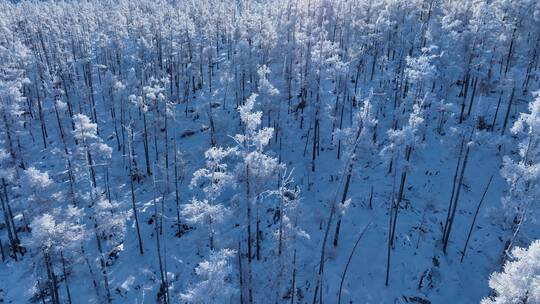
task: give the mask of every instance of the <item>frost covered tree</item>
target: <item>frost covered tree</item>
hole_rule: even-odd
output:
[[[223,221],[224,217],[229,211],[219,200],[221,195],[226,188],[235,186],[234,179],[234,174],[230,170],[228,165],[225,161],[237,153],[237,148],[228,148],[212,147],[205,152],[206,167],[195,171],[189,186],[192,189],[200,185],[203,186],[204,199],[199,199],[193,198],[190,203],[183,206],[181,212],[188,222],[208,227],[209,237],[209,245],[211,250],[214,250],[215,225]]]
[[[267,125],[270,126],[271,117],[273,112],[277,110],[273,103],[272,97],[279,94],[279,90],[272,85],[269,80],[270,72],[271,74],[270,68],[266,65],[260,65],[257,71],[258,77],[258,93],[263,105],[266,110]],[[277,109],[279,116],[279,110],[280,112],[279,106]]]
[[[530,244],[529,248],[523,248],[517,247],[512,250],[511,259],[504,264],[502,272],[496,272],[490,275],[489,285],[494,294],[481,300],[481,304],[523,304],[525,303],[536,304],[540,303],[540,240],[535,240]]]
[[[102,86],[104,102],[109,109],[110,116],[114,127],[114,135],[116,139],[117,146],[117,150],[125,149],[125,136],[123,124],[124,124],[125,115],[124,111],[125,107],[123,95],[126,85],[117,79],[119,78],[108,69],[104,77]]]
[[[58,304],[61,303],[58,287],[59,281],[56,268],[60,267],[59,262],[61,262],[68,303],[72,303],[71,295],[68,282],[65,256],[72,255],[87,237],[85,226],[81,222],[83,215],[83,210],[73,207],[66,208],[54,208],[51,211],[35,217],[30,225],[32,232],[30,236],[25,240],[25,244],[33,250],[39,264],[44,266],[46,273],[46,280],[48,290],[52,303]],[[41,275],[37,272],[38,283]],[[38,288],[43,288],[39,285]]]
[[[98,258],[103,278],[103,282],[106,293],[106,299],[108,303],[112,303],[111,293],[109,283],[109,277],[106,260],[111,254],[113,249],[120,250],[123,248],[123,242],[127,227],[126,228],[126,223],[131,213],[121,210],[121,206],[117,202],[111,201],[101,196],[97,200],[93,207],[94,231],[98,252]]]
[[[332,227],[335,217],[337,217],[335,233],[333,239],[333,246],[337,247],[340,233],[341,221],[343,215],[350,205],[351,200],[348,196],[355,167],[359,159],[360,153],[370,153],[373,146],[373,140],[376,130],[377,121],[374,115],[373,104],[369,98],[365,100],[363,105],[355,115],[355,120],[351,127],[340,131],[338,136],[343,138],[346,143],[345,161],[341,172],[340,185],[334,190],[326,224],[321,249],[316,283],[313,300],[315,302],[318,297],[320,302],[322,297],[319,292],[321,293],[326,259],[327,243],[330,237],[330,228]]]
[[[421,48],[421,54],[417,57],[406,56],[406,66],[405,73],[408,82],[410,82],[416,89],[413,100],[417,100],[425,94],[426,87],[434,86],[433,81],[437,75],[437,71],[436,67],[433,63],[438,56],[433,54],[438,48],[434,45],[429,48]]]
[[[23,169],[25,168],[23,151],[20,145],[20,137],[24,131],[24,125],[27,120],[25,113],[28,109],[28,99],[24,92],[25,86],[29,85],[30,81],[25,72],[31,58],[30,50],[18,36],[10,34],[11,30],[4,20],[0,26],[0,34],[3,38],[0,41],[0,56],[2,64],[0,68],[0,117],[4,131],[0,136],[4,143],[13,160],[19,163]],[[39,117],[41,124],[42,138],[44,147],[47,147],[46,136],[43,113],[40,105]]]
[[[150,167],[151,167],[150,160],[150,155],[149,138],[148,140],[149,135],[148,124],[147,119],[149,108],[147,101],[143,96],[137,96],[132,94],[129,97],[130,102],[138,107],[139,115],[140,117],[142,114],[143,122],[143,141],[144,153],[146,168],[146,174],[150,176],[152,173]]]
[[[112,156],[112,148],[105,144],[97,133],[97,124],[92,122],[89,117],[83,114],[76,114],[73,119],[74,121],[74,127],[73,134],[75,139],[80,142],[80,147],[77,152],[84,157],[90,180],[93,188],[97,188],[96,179],[96,166],[103,166],[106,168]]]
[[[540,128],[540,92],[538,92],[535,100],[529,103],[529,113],[521,113],[511,130],[520,140],[518,147],[518,155],[516,160],[507,155],[503,159],[503,166],[501,170],[501,174],[510,186],[509,194],[502,201],[505,208],[513,219],[513,235],[506,248],[507,252],[511,249],[515,240],[518,236],[521,227],[528,216],[537,217],[540,207],[537,203],[536,199],[540,194],[539,188],[540,176],[540,138],[537,133]]]
[[[18,235],[18,229],[15,223],[14,217],[9,198],[7,191],[7,182],[14,180],[15,169],[12,166],[10,153],[5,150],[0,148],[0,180],[2,188],[0,196],[0,200],[5,226],[7,230],[7,235],[13,258],[17,261],[17,252],[21,250],[20,245],[20,241]]]
[[[370,160],[369,154],[373,154],[376,135],[377,133],[376,127],[378,122],[375,116],[375,110],[371,98],[374,96],[372,95],[363,101],[363,104],[355,115],[355,120],[351,126],[343,130],[339,130],[338,135],[340,142],[342,137],[345,145],[345,168],[343,173],[343,181],[341,197],[339,200],[340,204],[335,234],[332,245],[337,246],[339,238],[342,213],[348,208],[346,208],[351,180],[354,172],[353,171],[361,155],[365,156],[364,163]]]
[[[190,303],[202,303],[209,304],[226,303],[231,301],[231,297],[237,293],[237,289],[233,287],[231,280],[233,270],[230,264],[229,259],[233,258],[236,254],[235,250],[226,249],[210,253],[209,259],[199,263],[195,270],[196,274],[202,278],[203,280],[188,288],[185,293],[180,294],[180,298],[183,302]]]
[[[243,226],[246,230],[245,244],[248,263],[247,276],[248,302],[253,302],[252,269],[252,258],[261,259],[262,237],[265,232],[262,228],[267,218],[265,208],[260,207],[261,203],[268,197],[269,191],[274,190],[278,182],[278,176],[283,167],[276,158],[267,153],[265,149],[273,135],[273,128],[261,128],[262,120],[262,112],[254,110],[256,99],[258,95],[254,93],[238,109],[244,129],[243,134],[237,134],[233,138],[237,146],[224,149],[220,148],[212,148],[206,152],[207,167],[196,171],[194,178],[195,184],[199,183],[202,178],[210,180],[210,184],[202,188],[209,201],[219,196],[225,185],[235,185],[239,193],[238,195],[244,203],[240,203],[237,207],[235,214],[246,212],[246,222]],[[228,166],[221,161],[227,157],[233,155],[239,159],[232,172],[228,172]],[[253,233],[253,221],[255,217],[255,233]]]
[[[265,150],[273,135],[273,128],[261,128],[262,120],[262,112],[254,110],[257,94],[252,94],[238,110],[244,129],[244,134],[238,134],[233,137],[237,145],[229,148],[221,148],[213,147],[205,152],[206,167],[195,171],[190,185],[192,189],[196,186],[200,185],[203,191],[204,199],[194,199],[188,204],[184,206],[182,212],[190,222],[199,222],[209,226],[210,245],[213,250],[214,225],[223,219],[223,215],[228,213],[228,209],[218,202],[222,193],[227,188],[237,189],[245,204],[238,205],[235,214],[247,213],[245,226],[247,231],[246,243],[248,263],[247,276],[248,301],[253,298],[251,280],[251,265],[253,257],[260,261],[262,255],[262,242],[264,235],[269,232],[263,230],[264,223],[272,221],[260,205],[266,202],[271,203],[269,197],[275,197],[288,207],[282,205],[279,216],[281,220],[280,231],[276,235],[279,239],[277,252],[281,252],[285,233],[288,239],[296,224],[291,223],[292,219],[284,214],[285,209],[293,210],[298,198],[285,197],[285,188],[279,188],[283,191],[276,192],[275,188],[279,181],[279,176],[285,167],[272,155]],[[230,159],[239,160],[231,172],[227,161]],[[293,189],[289,193],[295,193]]]
[[[448,127],[459,123],[459,129],[505,130],[516,118],[515,113],[532,100],[530,93],[540,88],[540,2],[533,0],[448,1],[420,0],[285,0],[235,1],[98,0],[92,1],[0,1],[0,178],[0,249],[15,248],[32,233],[26,228],[38,216],[69,205],[85,206],[86,216],[81,219],[91,236],[82,268],[97,269],[89,276],[76,276],[76,300],[96,302],[121,299],[150,302],[149,293],[157,294],[155,301],[169,301],[169,292],[193,282],[169,278],[181,259],[185,266],[199,258],[183,242],[201,237],[214,252],[230,247],[238,250],[230,279],[239,285],[240,296],[220,302],[306,302],[305,291],[316,294],[313,303],[335,302],[335,267],[341,267],[352,231],[369,215],[378,223],[389,213],[390,223],[376,226],[378,237],[389,225],[388,257],[375,253],[376,266],[391,255],[397,242],[409,248],[412,229],[425,234],[425,246],[417,246],[418,257],[427,256],[430,249],[438,248],[436,213],[443,209],[438,182],[455,178],[443,235],[445,253],[454,217],[469,216],[469,203],[457,208],[458,197],[469,202],[478,190],[476,175],[463,177],[469,145],[465,139],[455,146]],[[536,126],[520,118],[523,128],[495,149],[486,140],[474,146],[478,154],[469,160],[473,168],[500,170],[498,153],[507,153],[502,174],[511,187],[503,207],[513,228],[509,249],[536,232],[537,192]],[[140,255],[144,246],[156,242],[161,284],[143,278],[138,269],[118,266],[127,261],[154,261],[157,253],[151,249],[142,257],[128,249],[109,261],[108,254],[118,251],[127,234],[137,232]],[[14,264],[10,286],[23,282],[34,261],[21,247]],[[416,257],[391,267],[403,272],[406,284],[393,285],[391,293],[415,289],[409,275],[417,272]],[[375,207],[364,211],[358,199],[370,191],[370,203],[387,197],[391,201],[388,213]],[[430,160],[414,164],[424,174],[411,178],[412,164],[420,141],[428,148],[416,157]],[[455,173],[445,166],[454,146],[462,149]],[[386,296],[373,283],[351,297]],[[496,240],[506,233],[481,219],[477,222]],[[1,297],[7,302],[21,302],[16,288],[7,288]],[[68,273],[79,269],[72,258],[80,252],[72,248],[66,254]],[[366,251],[349,266],[364,266],[374,252]],[[358,274],[358,283],[374,272],[370,264]],[[374,158],[380,151],[391,170],[384,181],[385,165]],[[294,184],[289,179],[285,164],[296,167]],[[110,275],[110,297],[105,294],[103,274]],[[157,263],[146,263],[149,275],[158,274]],[[441,284],[453,291],[455,284],[445,284],[452,274],[441,276]],[[194,172],[191,188],[183,183],[183,176]],[[306,241],[299,224],[315,236]],[[27,176],[34,167],[41,171],[30,181]],[[175,239],[167,228],[174,224],[178,227]],[[176,210],[169,189],[174,181]],[[161,189],[152,192],[150,175]],[[520,140],[520,155],[510,146]],[[311,272],[315,263],[321,263],[315,278]],[[503,188],[496,187],[490,196],[499,196]],[[412,223],[397,237],[404,222]],[[473,136],[493,136],[480,131]],[[133,223],[125,210],[129,204]],[[38,177],[47,170],[49,179]],[[92,284],[100,295],[91,294]]]
[[[93,208],[93,215],[96,225],[96,231],[97,237],[106,241],[111,245],[115,246],[123,242],[127,228],[126,223],[130,216],[130,212],[123,210],[122,205],[115,201],[111,201],[101,195]]]
[[[284,172],[278,189],[270,193],[276,196],[279,201],[277,209],[278,223],[278,227],[273,230],[272,235],[277,244],[277,267],[274,268],[275,276],[272,280],[276,293],[276,299],[280,298],[289,291],[292,294],[296,292],[295,279],[296,281],[296,244],[297,240],[310,240],[309,234],[298,226],[299,210],[299,204],[301,200],[301,191],[299,186],[295,185],[292,176],[292,172]],[[283,286],[282,281],[290,275],[291,279],[291,285]],[[285,287],[285,291],[281,289]]]
[[[314,106],[312,110],[312,119],[311,131],[312,137],[311,160],[311,171],[315,172],[315,161],[320,152],[321,142],[321,128],[323,112],[326,108],[326,102],[322,95],[321,89],[326,79],[330,79],[334,84],[334,88],[333,92],[336,96],[336,105],[331,116],[335,126],[337,104],[340,90],[344,90],[341,86],[341,78],[345,73],[347,69],[347,63],[343,61],[339,44],[328,39],[329,33],[322,27],[317,31],[313,47],[310,50],[311,59],[313,64],[314,84],[312,84],[315,97]]]
[[[203,187],[204,196],[213,203],[218,199],[224,190],[228,187],[234,187],[234,175],[230,170],[226,160],[236,155],[238,150],[235,148],[229,148],[213,147],[205,151],[206,167],[197,170],[193,173],[193,177],[189,186],[192,189],[200,185]]]
[[[407,176],[411,168],[410,160],[413,149],[421,142],[421,131],[424,122],[422,106],[415,103],[409,116],[407,124],[399,130],[388,130],[388,136],[389,142],[380,152],[382,156],[389,160],[391,171],[393,164],[395,164],[394,173],[396,175],[399,169],[401,172],[398,191],[397,193],[392,193],[390,208],[390,218],[388,243],[386,284],[388,286],[390,262],[390,250],[394,247],[395,233],[397,225],[397,221],[405,189]]]
[[[215,226],[221,223],[228,212],[228,209],[221,204],[210,204],[208,200],[198,200],[193,198],[190,203],[183,205],[181,213],[189,223],[200,225],[202,227],[206,226],[208,230],[209,240],[209,246],[210,250],[214,250],[215,241],[214,240],[216,231],[215,230]]]
[[[50,177],[47,171],[43,172],[34,167],[30,167],[22,172],[20,183],[21,185],[20,191],[26,195],[26,200],[21,207],[26,226],[31,221],[34,216],[39,215],[50,210],[52,208],[58,207],[63,198],[63,193],[59,191],[58,186]]]
[[[145,150],[145,158],[148,166],[150,163],[149,155],[150,145],[149,141],[152,136],[153,147],[155,159],[155,163],[159,165],[160,159],[160,150],[157,142],[163,141],[165,146],[163,153],[164,164],[159,166],[151,165],[163,172],[162,176],[168,175],[169,156],[168,142],[167,138],[168,134],[167,125],[170,114],[168,109],[169,103],[165,93],[166,80],[162,80],[151,78],[149,81],[151,85],[143,86],[143,96],[138,97],[139,108],[143,115],[143,131]],[[163,140],[161,140],[159,130],[163,130]],[[147,119],[151,119],[151,126],[147,125]],[[151,176],[150,172],[147,167],[147,174]]]
[[[238,154],[242,162],[237,165],[237,175],[244,187],[246,199],[247,224],[247,238],[248,260],[252,259],[252,242],[255,241],[256,247],[256,257],[258,261],[261,256],[261,223],[263,215],[260,209],[260,205],[264,191],[272,190],[272,185],[277,184],[277,178],[278,174],[283,167],[279,162],[277,158],[272,156],[265,152],[265,148],[269,143],[273,135],[273,128],[260,128],[261,124],[262,112],[254,110],[255,102],[258,95],[253,93],[246,101],[245,104],[239,107],[240,118],[244,126],[245,130],[244,134],[238,134],[233,137],[238,145]],[[252,231],[253,219],[252,208],[253,204],[255,207],[256,240],[253,239]]]
[[[396,212],[395,218],[397,218],[397,212],[399,212],[400,205],[402,200],[406,183],[407,174],[410,169],[410,160],[412,152],[415,146],[421,142],[421,133],[424,120],[422,107],[418,104],[414,104],[406,125],[398,130],[391,130],[387,131],[389,142],[381,151],[381,156],[389,160],[390,168],[395,164],[395,171],[401,170],[401,176],[398,191],[395,195],[393,206],[394,212]],[[394,238],[395,226],[395,220],[393,220],[392,229],[392,239]]]
[[[298,209],[301,198],[301,191],[299,186],[295,185],[292,176],[292,172],[284,172],[284,176],[280,182],[280,187],[276,190],[271,192],[272,195],[276,195],[279,201],[279,205],[278,209],[279,215],[279,224],[277,229],[273,233],[274,238],[277,239],[278,247],[277,254],[281,255],[284,250],[294,247],[294,243],[297,238],[309,238],[309,235],[298,226]]]

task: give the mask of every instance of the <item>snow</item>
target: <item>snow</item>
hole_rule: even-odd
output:
[[[528,303],[539,303],[540,225],[537,219],[539,163],[537,130],[540,120],[537,42],[540,6],[534,1],[494,1],[494,5],[459,1],[433,2],[433,11],[423,1],[309,1],[265,1],[259,2],[207,1],[198,2],[118,1],[0,4],[0,67],[0,141],[1,213],[0,234],[5,260],[0,266],[0,301],[7,303],[41,302],[40,292],[45,291],[44,301],[53,303],[46,260],[51,259],[58,282],[60,303],[67,303],[68,282],[73,303],[106,303],[105,271],[113,303],[232,303],[247,302],[250,284],[254,303],[309,303],[316,302],[345,303],[508,303],[527,296]],[[441,243],[462,142],[471,149],[446,254]],[[402,172],[407,173],[390,260],[389,283],[385,285],[390,220]],[[9,257],[10,211],[26,254]],[[491,176],[490,184],[462,262],[463,249],[478,203]],[[246,207],[251,206],[252,256],[248,258]],[[502,128],[511,93],[516,90],[505,135]],[[131,182],[141,235],[141,255],[132,205]],[[341,222],[338,246],[334,245],[336,222]],[[260,228],[260,259],[255,247]],[[515,54],[506,57],[512,40]],[[469,92],[463,92],[464,77],[469,84]],[[513,26],[518,18],[526,25]]]

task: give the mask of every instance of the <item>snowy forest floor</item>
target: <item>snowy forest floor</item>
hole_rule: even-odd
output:
[[[260,235],[261,259],[253,259],[254,303],[478,303],[490,294],[489,274],[502,269],[506,245],[515,231],[515,209],[503,207],[502,198],[510,197],[508,182],[501,174],[504,156],[519,158],[517,141],[523,134],[512,134],[509,130],[539,89],[539,19],[528,10],[539,6],[534,1],[519,1],[525,9],[511,10],[514,1],[497,1],[497,9],[479,4],[481,1],[204,1],[209,14],[194,2],[185,6],[174,1],[119,0],[118,8],[107,1],[17,5],[0,2],[0,17],[10,8],[5,27],[0,18],[0,178],[11,169],[14,173],[3,194],[12,204],[15,225],[26,253],[9,257],[9,220],[0,227],[5,260],[0,264],[0,303],[53,303],[54,304],[67,303],[67,278],[73,303],[104,303],[107,277],[112,303],[163,303],[166,304],[183,303],[181,295],[202,279],[195,269],[210,257],[209,230],[215,228],[215,251],[226,248],[238,251],[230,261],[232,273],[218,283],[246,292],[246,205],[249,204],[249,170],[239,170],[241,162],[226,160],[237,184],[224,190],[213,204],[222,204],[233,213],[223,214],[224,222],[190,224],[185,216],[178,225],[174,181],[180,182],[180,206],[203,196],[205,183],[189,187],[195,172],[207,165],[205,154],[215,139],[215,147],[239,147],[236,135],[247,131],[238,110],[252,93],[259,93],[255,109],[262,112],[262,127],[276,128],[263,154],[284,164],[301,191],[299,207],[289,216],[309,237],[295,237],[279,255],[274,233],[285,209],[277,210],[278,198],[269,195],[257,200],[257,217],[262,219]],[[31,244],[35,234],[27,229],[39,214],[71,206],[66,160],[72,161],[76,178],[73,202],[85,212],[81,221],[88,235],[79,247],[62,253],[63,244],[50,244],[47,249]],[[112,249],[107,236],[97,236],[94,193],[120,203],[116,214],[131,212],[134,194],[143,248],[140,247],[133,215],[129,220],[122,242]],[[76,140],[74,118],[80,113],[97,124],[98,140],[113,148],[110,163],[91,163],[81,141]],[[29,166],[48,173],[62,196],[49,193],[27,193],[22,177]],[[360,109],[369,108],[376,120],[373,140],[369,138],[357,149],[348,144],[356,126],[367,121]],[[60,303],[49,300],[51,275],[45,272],[43,261],[48,249],[55,253]],[[513,246],[525,246],[540,236],[540,226],[535,218],[525,218]],[[392,202],[395,200],[402,172],[408,172],[397,216],[395,241],[390,251]],[[393,142],[391,132],[405,130],[418,109],[422,120],[412,137]],[[447,248],[442,248],[445,223],[454,197],[457,208]],[[251,304],[238,294],[203,304],[228,303]],[[160,263],[165,265],[169,303],[163,297]],[[265,190],[278,188],[282,172],[272,171],[272,184],[265,184]],[[119,131],[135,130],[132,143],[129,139],[120,147]],[[166,158],[177,149],[179,179],[173,177],[173,159]],[[98,247],[105,243],[106,266],[100,265]],[[348,191],[343,189],[350,164],[354,163]],[[264,83],[279,89],[279,94],[264,94]],[[89,168],[96,169],[97,185],[90,185]],[[58,252],[67,255],[67,271],[59,263]],[[147,92],[160,85],[162,100]],[[469,26],[469,11],[462,2],[477,9]],[[382,155],[394,143],[391,171],[388,154]],[[26,9],[31,7],[36,21],[26,20]],[[341,219],[341,231],[335,246],[336,222]],[[20,102],[22,111],[10,111],[12,103]],[[74,114],[56,105],[73,105]],[[457,171],[464,169],[463,179],[456,183]],[[58,16],[41,12],[59,8]],[[497,27],[485,20],[497,16]],[[246,197],[241,178],[246,171]],[[467,167],[463,163],[463,152],[467,150]],[[410,160],[404,160],[410,146]]]
[[[396,177],[388,172],[388,167],[376,153],[360,156],[361,167],[354,171],[350,191],[351,205],[343,216],[342,230],[338,247],[328,246],[323,292],[331,303],[337,303],[337,294],[346,262],[359,234],[370,223],[354,255],[343,284],[342,302],[350,303],[415,303],[425,299],[437,303],[476,303],[490,292],[487,283],[491,272],[499,270],[504,243],[510,232],[504,229],[500,200],[507,186],[499,174],[502,151],[495,135],[485,132],[479,135],[471,151],[470,162],[465,174],[455,227],[452,233],[447,254],[443,254],[441,239],[459,152],[459,139],[451,133],[442,136],[429,129],[421,146],[415,149],[411,162],[414,166],[407,184],[403,207],[399,214],[397,238],[391,259],[389,286],[385,286],[386,254],[388,242],[389,205]],[[338,160],[336,145],[328,140],[323,141],[315,172],[311,172],[311,163],[305,155],[307,128],[299,129],[299,120],[287,120],[282,142],[282,160],[289,167],[302,190],[302,207],[299,212],[299,224],[311,237],[297,243],[297,284],[302,303],[311,301],[326,218],[343,170],[342,161]],[[136,235],[131,224],[121,251],[109,268],[111,285],[115,286],[113,298],[121,303],[154,303],[156,295],[157,272],[152,203],[155,195],[152,179],[147,177],[136,185],[137,206],[139,210],[145,255],[138,254]],[[163,240],[166,250],[165,258],[173,290],[181,291],[197,278],[193,270],[208,249],[206,233],[192,229],[176,237],[174,198],[172,193],[166,199],[163,232]],[[173,137],[177,138],[178,150],[182,152],[183,179],[181,193],[183,202],[190,199],[191,191],[187,186],[194,170],[204,165],[203,155],[211,141],[205,112],[190,105],[186,116],[184,105],[178,104]],[[34,283],[31,266],[23,268],[16,262],[7,262],[0,273],[0,281],[3,285],[0,297],[7,303],[21,303],[21,295],[27,298]],[[49,150],[44,150],[35,142],[25,142],[25,159],[37,167],[55,172],[65,167],[52,152],[61,144],[51,140]],[[114,201],[130,201],[129,185],[125,181],[126,169],[121,152],[114,149],[110,172],[111,191]],[[239,133],[238,115],[229,104],[229,108],[216,107],[214,113],[219,119],[216,126],[217,146],[235,145],[228,135]],[[74,297],[89,303],[98,303],[87,267],[82,261],[70,278]],[[494,177],[473,232],[464,261],[460,262],[461,254],[476,207],[490,176]],[[269,299],[283,297],[273,289],[275,282],[258,282],[265,290]],[[104,127],[100,132],[110,146],[114,146],[113,130]],[[222,100],[218,93],[210,97],[202,95],[195,98],[204,105],[209,100]],[[392,120],[382,118],[378,127],[385,130]],[[269,150],[279,152],[279,145],[273,138]],[[232,219],[225,227],[240,223]],[[373,188],[372,209],[368,202]],[[218,245],[234,247],[234,242]],[[254,273],[273,270],[261,268]],[[384,107],[384,99],[379,97],[380,104]],[[50,129],[54,131],[53,122],[49,121]],[[537,229],[526,234],[538,234]],[[111,125],[104,121],[100,126]]]

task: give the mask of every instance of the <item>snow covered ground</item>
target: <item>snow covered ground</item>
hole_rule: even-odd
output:
[[[0,3],[0,16],[4,16],[0,55],[0,101],[5,114],[17,100],[22,111],[1,120],[13,128],[3,130],[0,141],[7,156],[0,159],[13,219],[26,254],[11,258],[7,225],[2,217],[0,225],[4,262],[0,264],[0,303],[107,303],[165,303],[185,303],[190,287],[208,298],[193,303],[249,303],[248,289],[253,288],[253,303],[391,303],[478,303],[490,294],[489,274],[502,269],[507,241],[513,237],[517,215],[500,200],[513,194],[500,172],[505,154],[517,159],[519,135],[508,130],[535,97],[532,89],[538,89],[538,40],[524,38],[538,36],[540,20],[530,17],[531,27],[519,26],[519,47],[507,76],[503,68],[511,29],[501,34],[476,31],[475,37],[490,37],[503,45],[491,52],[479,43],[471,79],[444,41],[444,35],[457,35],[452,26],[440,28],[451,16],[457,24],[459,3],[382,1],[378,4],[357,3],[350,6],[348,1],[298,1],[293,9],[290,0],[264,4],[239,1],[207,1],[187,5],[186,13],[180,11],[181,4],[121,1],[116,5],[98,1],[94,4]],[[260,155],[279,161],[288,168],[270,173],[270,178],[246,179],[243,165],[249,162],[236,155],[225,160],[227,167],[214,172],[230,172],[232,181],[210,203],[227,209],[221,223],[205,217],[198,223],[190,223],[184,214],[178,228],[173,155],[177,149],[180,210],[194,198],[205,199],[207,182],[190,186],[194,172],[206,166],[205,153],[211,146],[250,150],[233,135],[247,133],[237,108],[255,91],[258,95],[254,111],[261,111],[261,126],[275,129]],[[271,195],[288,172],[300,190],[299,206],[287,213],[293,231],[305,231],[286,240],[282,254],[277,253],[280,222],[284,213],[277,195]],[[257,214],[260,218],[261,258],[247,258],[246,193],[261,189]],[[66,216],[68,206],[78,206],[85,214],[48,235],[27,230],[35,218],[59,208],[58,223]],[[114,231],[123,229],[123,219],[110,225],[101,236],[95,237],[102,224],[96,221],[96,199],[117,202],[110,215],[129,214],[119,241],[114,241]],[[382,28],[363,38],[360,24],[345,25],[361,17],[368,6],[380,18],[386,17],[400,29],[397,35],[373,20],[365,22]],[[92,25],[70,55],[61,52],[72,33],[55,21],[69,19],[70,14],[96,19],[74,22],[79,30]],[[72,110],[55,102],[59,99],[98,125],[95,138],[86,134],[90,149],[72,128]],[[512,245],[525,247],[540,236],[532,206]],[[37,192],[24,183],[29,166],[48,173],[53,185]],[[407,174],[398,212],[394,245],[388,251],[392,209],[405,170]],[[369,112],[378,123],[353,154],[355,128],[369,122],[362,114]],[[526,9],[540,11],[535,1],[496,2],[494,15],[513,7],[521,17]],[[450,203],[459,187],[459,198],[446,252],[442,241]],[[402,76],[409,47],[406,35],[409,30],[419,36],[410,45],[410,56],[428,61],[428,67],[407,65],[408,80]],[[417,128],[394,141],[388,130],[406,130],[417,105],[421,120]],[[85,238],[79,242],[63,242],[67,230],[84,224]],[[58,297],[53,296],[45,255],[51,255]],[[236,250],[230,257],[207,265],[212,253],[224,249]],[[440,45],[434,57],[428,57],[420,42],[425,35],[429,45]],[[93,141],[111,146],[111,156],[100,158]],[[473,218],[487,187],[463,260],[462,255]],[[153,15],[176,21],[167,12],[179,18],[173,31],[166,22],[153,22]],[[131,196],[135,197],[143,254],[140,249]],[[488,23],[477,15],[488,8],[475,2],[474,22]],[[212,39],[213,20],[224,28],[221,38]],[[70,193],[68,158],[73,166],[74,197]],[[493,129],[480,127],[480,120],[496,117]],[[211,267],[205,280],[195,269],[201,265]],[[267,22],[254,32],[249,17]],[[338,246],[333,245],[337,220],[341,219]],[[215,231],[214,250],[210,249],[208,229]],[[134,15],[145,19],[132,26],[125,25]],[[523,77],[531,77],[529,91],[521,88]],[[460,105],[471,102],[471,114],[464,115]],[[12,76],[30,79],[17,88]],[[440,100],[447,104],[441,127]],[[294,78],[290,103],[287,79]],[[366,45],[376,40],[374,58]],[[496,76],[484,74],[489,61]],[[471,90],[463,95],[463,76]],[[91,184],[91,166],[96,173],[96,185]],[[40,14],[40,10],[61,14],[54,17]],[[107,72],[114,76],[113,87],[107,81]],[[332,28],[341,33],[341,40],[330,33]],[[129,163],[133,153],[135,169],[130,172]],[[23,24],[25,7],[32,12]],[[408,145],[411,149],[409,162],[404,159]],[[169,76],[171,69],[176,69],[172,85]],[[257,46],[248,47],[252,34]],[[529,161],[540,161],[536,151]],[[279,93],[270,91],[264,84],[277,88]],[[134,132],[133,142],[129,139],[129,126]],[[395,151],[384,154],[393,142]],[[18,40],[6,39],[12,31]],[[236,20],[233,11],[247,20]],[[253,266],[250,285],[248,265]],[[27,56],[15,56],[23,48]],[[41,142],[46,127],[46,146]],[[63,86],[61,77],[71,78]],[[145,174],[147,163],[153,174]],[[261,72],[262,62],[270,68]],[[87,157],[95,152],[93,164]]]

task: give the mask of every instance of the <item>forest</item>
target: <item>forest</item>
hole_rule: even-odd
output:
[[[290,304],[357,303],[434,304],[439,303],[540,304],[540,12],[539,0],[76,0],[70,1],[0,0],[0,302],[55,304],[100,303]]]

